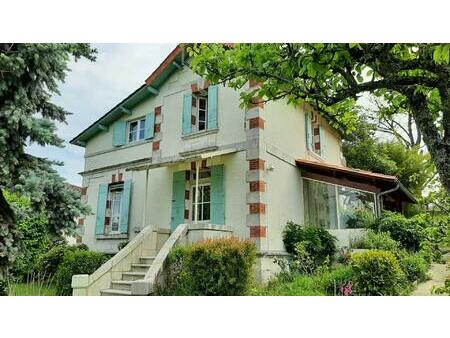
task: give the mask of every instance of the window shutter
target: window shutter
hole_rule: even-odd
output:
[[[178,225],[184,223],[184,218],[185,196],[185,175],[186,177],[185,171],[179,171],[173,173],[173,179],[172,200],[172,204],[171,227],[171,231],[175,230]]]
[[[217,85],[213,85],[208,87],[208,114],[207,129],[214,129],[218,127],[217,113],[218,103],[218,87]]]
[[[147,114],[145,120],[145,139],[149,139],[154,137],[154,130],[155,120],[155,116],[154,112]]]
[[[326,151],[326,145],[325,147],[326,142],[325,137],[325,133],[322,126],[319,126],[319,130],[320,148],[320,153],[321,157],[325,157]]]
[[[184,96],[183,105],[182,126],[182,134],[185,135],[190,133],[191,131],[191,125],[192,105],[192,94],[185,94]]]
[[[312,151],[313,147],[312,126],[311,114],[310,112],[306,112],[305,115],[305,127],[306,141],[307,149]]]
[[[105,225],[105,218],[106,204],[108,192],[108,184],[100,184],[99,187],[98,191],[97,210],[96,216],[95,235],[100,235],[104,233]]]
[[[225,207],[224,184],[224,165],[211,166],[211,224],[225,225]]]
[[[127,234],[128,232],[129,216],[129,211],[131,199],[131,189],[132,181],[129,179],[124,181],[124,185],[123,194],[121,202],[121,210],[120,219],[119,230],[121,234]]]
[[[113,146],[120,146],[125,144],[126,142],[126,121],[120,120],[117,121],[113,123]]]

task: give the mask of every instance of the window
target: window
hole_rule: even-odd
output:
[[[210,183],[204,183],[203,184],[199,184],[198,189],[199,194],[198,199],[198,221],[210,221]],[[196,202],[195,204],[196,193],[195,184],[192,188],[192,218],[191,216],[192,221],[195,221],[195,208]]]
[[[113,184],[115,185],[110,185],[109,190],[109,196],[108,201],[109,199],[108,205],[110,206],[109,211],[110,216],[109,219],[109,224],[106,225],[109,226],[108,233],[118,233],[119,231],[120,218],[121,214],[121,209],[123,194],[123,184]]]
[[[207,95],[192,95],[192,129],[195,131],[199,131],[206,130],[207,128],[208,103]]]
[[[375,194],[350,188],[303,178],[303,187],[305,211],[305,223],[324,227],[328,229],[344,229],[349,227],[350,219],[359,212],[365,212],[375,215]]]
[[[320,125],[319,124],[318,114],[314,113],[312,115],[312,130],[313,140],[312,149],[316,154],[320,155],[321,153]]]
[[[130,143],[145,139],[145,119],[141,119],[139,120],[133,121],[129,123],[128,142]]]

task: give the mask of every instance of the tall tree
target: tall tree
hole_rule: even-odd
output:
[[[42,146],[51,145],[60,147],[64,142],[57,136],[54,121],[66,122],[67,111],[51,102],[51,96],[59,94],[58,87],[59,83],[64,81],[71,56],[76,60],[84,58],[94,61],[95,50],[87,44],[30,44],[0,43],[0,151],[1,155],[0,168],[0,270],[13,260],[17,249],[17,232],[14,213],[3,195],[2,189],[17,190],[30,197],[32,206],[39,210],[44,210],[49,217],[47,226],[57,235],[75,228],[75,217],[88,211],[87,206],[83,204],[74,191],[68,188],[64,181],[52,168],[53,162],[27,154],[26,149],[27,144],[36,143]]]
[[[355,131],[357,118],[354,110],[358,97],[365,92],[381,98],[392,108],[402,107],[410,112],[437,169],[443,186],[450,193],[450,44],[397,43],[393,44],[342,44],[328,43],[306,44],[283,43],[279,44],[204,44],[194,45],[190,48],[191,66],[195,71],[215,83],[226,82],[233,88],[241,88],[250,80],[261,82],[261,86],[243,93],[241,97],[244,105],[249,105],[256,100],[265,101],[285,98],[291,103],[306,102],[313,106],[335,127],[345,134]]]

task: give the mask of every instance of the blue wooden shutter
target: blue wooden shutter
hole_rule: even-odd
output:
[[[98,191],[97,210],[96,216],[95,235],[100,235],[104,233],[105,223],[105,218],[106,204],[108,193],[108,184],[100,184],[99,187]]]
[[[217,113],[218,103],[218,87],[217,85],[213,85],[208,87],[208,114],[207,129],[213,129],[218,127]]]
[[[325,143],[326,143],[325,137],[325,133],[322,126],[319,126],[319,130],[320,148],[320,153],[321,157],[325,157],[326,151]]]
[[[173,179],[172,200],[172,204],[171,227],[172,232],[180,224],[184,223],[185,191],[185,171],[179,171],[173,173]]]
[[[185,94],[184,96],[183,105],[182,126],[182,134],[185,135],[190,133],[191,131],[191,125],[192,105],[192,94]]]
[[[131,199],[131,188],[132,182],[130,179],[124,181],[124,186],[123,193],[121,201],[121,210],[119,228],[120,233],[125,234],[129,233],[128,232],[129,216],[129,211]]]
[[[311,150],[313,149],[313,145],[312,126],[311,114],[310,112],[306,112],[305,115],[305,127],[306,141],[307,149]]]
[[[145,120],[145,139],[149,139],[154,137],[154,130],[155,120],[155,116],[154,112],[147,114]]]
[[[113,146],[120,146],[125,144],[126,142],[126,121],[120,120],[117,121],[113,123]]]
[[[224,192],[225,194],[224,185],[224,165],[211,166],[211,223],[214,224],[225,225],[225,199]]]

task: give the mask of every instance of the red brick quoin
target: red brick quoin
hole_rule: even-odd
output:
[[[250,214],[265,214],[266,205],[263,203],[251,203],[250,202],[249,207]]]
[[[260,129],[264,129],[264,121],[263,119],[259,117],[257,117],[249,119],[249,129],[253,129],[257,128]]]
[[[261,159],[253,159],[249,161],[249,170],[264,170],[265,168],[265,161]]]
[[[262,226],[250,226],[250,237],[253,238],[257,238],[266,237],[266,227]]]
[[[152,150],[155,151],[159,150],[160,148],[160,141],[154,141],[152,145]]]
[[[251,181],[253,182],[249,182],[250,193],[251,192],[265,192],[265,182],[261,181]]]

